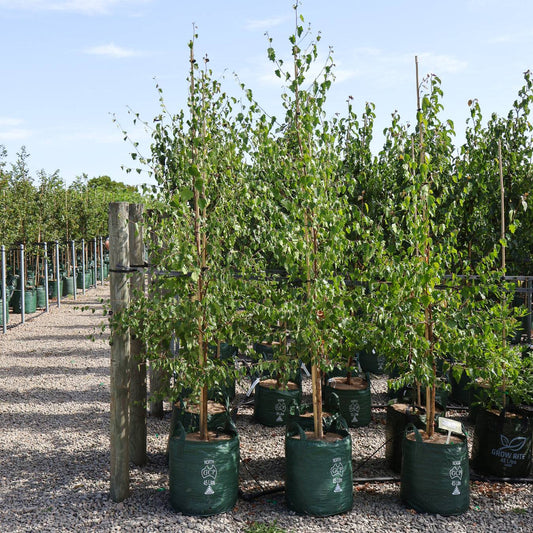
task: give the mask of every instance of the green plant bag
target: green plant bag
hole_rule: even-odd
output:
[[[286,471],[286,481],[285,490],[287,502],[290,509],[298,513],[316,516],[326,516],[348,512],[353,506],[353,479],[351,455],[351,438],[344,421],[338,419],[330,429],[344,438],[333,442],[309,440],[301,426],[295,423],[288,424],[285,443]]]
[[[199,414],[186,410],[186,401],[181,401],[173,404],[171,421],[170,426],[169,438],[173,437],[179,425],[178,423],[182,424],[186,432],[193,432],[199,430]],[[228,403],[226,403],[226,410],[223,412],[211,414],[208,413],[207,422],[209,430],[215,430],[219,428],[224,428],[230,417]]]
[[[74,293],[74,279],[71,275],[71,277],[64,277],[63,280],[63,291],[61,295],[66,296],[70,295]]]
[[[465,406],[469,406],[472,402],[472,397],[473,393],[472,388],[472,379],[468,377],[464,369],[458,382],[451,372],[450,374],[451,390],[450,399],[455,402],[461,405]]]
[[[299,405],[301,399],[301,390],[273,389],[262,386],[259,382],[254,390],[254,418],[261,424],[272,427],[285,425],[289,417],[292,406]]]
[[[1,299],[0,300],[0,325],[4,326],[2,325],[4,324],[3,320],[3,316],[2,305],[3,303]],[[6,306],[6,325],[9,321],[9,308],[10,307]]]
[[[287,421],[287,425],[294,423],[296,423],[305,431],[314,431],[314,420],[313,416],[303,416],[307,413],[313,415],[313,406],[310,404],[299,404],[291,407]],[[330,431],[332,426],[336,423],[337,418],[342,416],[337,412],[326,413],[328,414],[323,414],[322,421],[323,431],[326,433]],[[343,427],[347,427],[346,421],[343,418]]]
[[[400,495],[403,502],[409,507],[417,511],[443,515],[456,515],[466,512],[469,507],[470,500],[468,448],[466,435],[462,435],[462,443],[439,444],[424,442],[417,428],[412,424],[407,427],[403,440]],[[414,432],[415,440],[407,439],[408,434]]]
[[[34,289],[30,289],[26,288],[24,295],[24,311],[29,314],[36,312],[36,305],[37,301],[36,292]],[[21,301],[22,297],[22,293],[20,289],[16,289],[13,294],[12,298],[11,303],[13,307],[13,313],[20,314],[22,310],[22,305]]]
[[[208,516],[229,511],[233,508],[237,500],[238,492],[239,470],[240,455],[239,450],[239,439],[235,426],[228,423],[223,432],[232,436],[230,440],[204,442],[200,441],[187,441],[185,429],[179,421],[175,433],[169,441],[169,481],[170,503],[174,510],[187,515]]]
[[[36,288],[36,307],[39,308],[44,308],[46,305],[46,297],[45,299],[46,294],[45,287],[43,286],[39,286],[37,287]]]
[[[402,460],[402,443],[406,428],[411,423],[421,430],[425,425],[419,414],[415,413],[413,405],[408,405],[406,410],[403,411],[393,407],[394,404],[388,404],[386,412],[386,424],[385,433],[386,443],[385,454],[386,460],[390,468],[396,473],[400,473]]]
[[[50,280],[49,283],[49,298],[57,298],[57,281],[55,280]],[[63,287],[63,283],[61,279],[59,285],[59,291],[61,295],[62,293]]]
[[[365,372],[370,372],[377,375],[381,375],[385,373],[386,363],[386,357],[382,355],[378,355],[373,349],[371,350],[363,350],[357,354],[357,358],[362,371]]]
[[[472,466],[477,473],[497,477],[528,477],[532,464],[532,453],[533,427],[531,421],[528,417],[517,416],[512,418],[505,416],[505,410],[498,415],[492,412],[483,409],[478,412],[473,440],[472,453]]]
[[[370,379],[367,372],[365,378],[368,385],[365,389],[359,390],[345,390],[331,387],[327,382],[323,390],[324,398],[325,408],[334,412],[339,412],[346,421],[349,427],[363,427],[368,425],[371,420],[371,400]]]

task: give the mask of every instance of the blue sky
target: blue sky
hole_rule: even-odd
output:
[[[280,89],[267,58],[266,30],[280,55],[288,53],[288,37],[294,28],[293,0],[194,0],[0,0],[0,79],[0,144],[8,150],[7,164],[13,163],[22,145],[27,148],[32,175],[42,168],[48,173],[58,170],[67,184],[85,172],[90,177],[104,175],[135,185],[148,180],[147,175],[125,174],[120,167],[131,165],[130,147],[112,118],[113,114],[148,155],[149,134],[131,122],[128,107],[149,122],[159,112],[155,81],[163,87],[168,108],[176,111],[185,105],[187,88],[188,46],[194,22],[199,32],[197,56],[208,55],[215,74],[226,77],[230,93],[239,96],[232,73],[236,73],[269,112],[279,113]],[[526,0],[374,0],[304,0],[300,10],[314,31],[320,31],[323,55],[333,46],[337,78],[330,96],[330,110],[344,112],[346,98],[351,95],[358,114],[367,101],[375,102],[378,132],[389,124],[391,113],[397,109],[405,121],[413,121],[416,105],[414,56],[418,54],[421,74],[434,73],[441,77],[444,94],[444,117],[454,120],[459,143],[468,115],[468,99],[478,98],[485,118],[493,112],[506,115],[523,83],[523,72],[533,68],[533,2]]]

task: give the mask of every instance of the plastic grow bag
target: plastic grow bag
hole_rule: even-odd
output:
[[[390,468],[397,473],[401,472],[402,454],[402,444],[405,431],[409,424],[414,424],[417,428],[422,429],[425,425],[420,416],[415,410],[413,405],[401,404],[388,404],[386,412],[386,421],[385,436],[386,440],[385,451],[385,457]]]
[[[533,427],[530,418],[518,415],[508,416],[505,410],[497,414],[491,411],[480,410],[477,415],[472,450],[472,466],[477,473],[487,475],[499,477],[528,477],[532,464],[532,451]]]
[[[328,380],[323,390],[326,409],[336,412],[338,411],[347,422],[349,427],[363,427],[368,425],[371,420],[371,399],[370,380],[367,372],[365,379],[367,385],[365,389],[344,389],[331,386],[332,380]]]
[[[178,422],[175,435],[171,437],[169,444],[169,481],[170,503],[174,510],[189,515],[208,516],[229,511],[233,508],[237,500],[238,493],[239,467],[240,456],[239,449],[239,438],[236,431],[235,426],[228,424],[223,432],[230,436],[229,440],[194,441],[186,440],[186,433],[182,424]]]
[[[296,423],[288,424],[285,443],[286,469],[286,481],[285,490],[287,502],[290,509],[298,513],[316,516],[326,516],[348,512],[353,506],[353,478],[351,456],[351,438],[344,421],[338,420],[331,430],[341,435],[342,439],[330,442],[323,440],[318,441],[308,439],[303,429]]]
[[[188,409],[187,410],[188,404],[186,400],[180,400],[179,402],[173,404],[169,438],[173,436],[178,427],[178,421],[182,424],[186,432],[193,432],[199,430],[199,414]],[[210,413],[208,412],[207,418],[208,430],[214,430],[224,428],[230,417],[229,410],[229,403],[226,403],[224,411]],[[209,404],[214,404],[215,402],[210,401]]]
[[[425,512],[447,516],[460,514],[468,511],[470,500],[468,448],[466,435],[461,436],[461,443],[442,444],[423,441],[422,437],[416,427],[411,424],[406,430],[402,447],[402,462],[400,495],[405,504],[419,512]],[[409,434],[414,432],[414,439],[406,438]]]
[[[365,372],[370,372],[377,375],[381,375],[385,373],[387,361],[385,356],[376,353],[375,348],[370,350],[363,350],[357,353],[357,358],[362,371]]]
[[[299,404],[301,400],[301,391],[299,388],[295,389],[279,389],[262,386],[261,382],[255,387],[254,394],[254,418],[261,424],[272,427],[285,425],[288,419],[291,409]]]

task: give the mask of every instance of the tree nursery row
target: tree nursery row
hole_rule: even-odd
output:
[[[72,295],[75,299],[78,291],[85,292],[86,289],[107,278],[109,273],[108,240],[100,237],[88,240],[82,239],[78,242],[73,240],[66,243],[54,242],[43,242],[30,246],[29,254],[24,245],[7,248],[2,245],[0,252],[0,324],[6,332],[10,312],[21,315],[21,321],[25,322],[25,315],[35,313],[39,308],[48,311],[51,298],[60,306],[61,297]]]
[[[153,120],[151,155],[132,154],[135,160],[149,166],[156,182],[148,211],[130,228],[130,236],[142,234],[152,268],[148,290],[134,273],[129,304],[123,276],[143,263],[127,261],[128,240],[118,232],[130,216],[127,204],[112,204],[110,214],[110,255],[112,322],[112,434],[127,434],[128,416],[113,389],[128,351],[129,333],[137,346],[132,368],[139,370],[145,358],[156,372],[175,377],[161,394],[176,404],[169,444],[170,497],[173,508],[187,514],[207,515],[231,510],[238,495],[239,437],[225,409],[217,418],[207,408],[216,399],[230,397],[235,380],[243,377],[244,369],[234,363],[233,351],[252,354],[256,419],[269,423],[287,423],[285,492],[290,509],[315,516],[342,513],[352,508],[351,441],[347,426],[364,425],[370,407],[368,378],[358,370],[362,357],[378,354],[386,364],[390,387],[397,394],[401,419],[401,497],[410,508],[443,515],[464,513],[469,507],[469,454],[462,426],[441,415],[443,395],[467,382],[478,406],[472,463],[476,471],[499,477],[528,477],[531,468],[532,432],[529,414],[533,396],[532,359],[522,331],[529,291],[515,292],[531,286],[532,213],[527,208],[532,180],[530,107],[533,101],[532,78],[529,72],[507,117],[483,120],[479,103],[471,101],[464,146],[454,147],[454,125],[443,117],[441,82],[434,74],[417,81],[416,114],[413,130],[395,114],[380,152],[370,152],[375,108],[369,103],[358,118],[350,98],[344,115],[327,116],[325,105],[335,71],[331,56],[321,67],[321,74],[314,78],[318,39],[304,23],[296,8],[295,34],[289,38],[292,61],[283,61],[269,38],[267,55],[285,88],[281,97],[285,116],[270,117],[244,85],[241,99],[227,94],[204,61],[195,59],[196,36],[191,40],[188,108],[173,115],[166,107],[160,87],[161,114]],[[111,494],[118,501],[127,496],[127,483],[117,481],[129,455],[112,440]],[[306,417],[300,407],[302,362],[311,373],[313,407]]]

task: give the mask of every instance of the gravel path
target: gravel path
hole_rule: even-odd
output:
[[[282,491],[247,501],[240,498],[233,512],[208,518],[187,517],[173,512],[168,503],[168,473],[165,451],[170,419],[169,410],[162,420],[150,418],[148,430],[148,465],[142,468],[131,467],[131,497],[118,504],[109,499],[109,347],[106,334],[99,333],[103,322],[101,298],[108,298],[108,286],[90,290],[75,302],[71,299],[63,300],[61,309],[52,306],[50,314],[38,313],[27,317],[27,324],[12,327],[20,318],[13,314],[7,335],[0,334],[0,527],[3,532],[68,531],[130,531],[229,532],[244,531],[255,522],[275,523],[286,531],[327,532],[372,531],[531,532],[533,528],[533,485],[472,483],[471,509],[461,517],[444,517],[418,514],[404,507],[399,500],[399,483],[369,483],[356,485],[353,510],[345,515],[323,518],[299,516],[287,510]],[[241,488],[247,493],[279,486],[284,475],[283,428],[264,428],[253,422],[251,406],[240,407],[237,422],[241,437]],[[393,475],[384,464],[384,449],[371,456],[384,442],[384,410],[375,409],[369,427],[351,430],[353,441],[354,477]],[[384,381],[374,380],[375,403],[379,403]],[[236,401],[243,400],[243,383]]]

